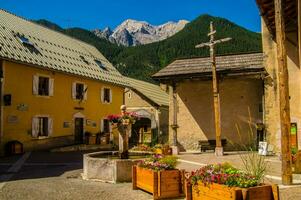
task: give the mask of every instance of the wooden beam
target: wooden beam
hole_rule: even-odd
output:
[[[289,91],[289,87],[288,80],[289,82],[287,63],[287,53],[285,43],[286,38],[285,27],[283,3],[283,0],[274,0],[275,4],[275,16],[276,32],[277,52],[278,68],[279,84],[278,82],[279,88],[279,95],[280,113],[281,135],[281,145],[282,167],[282,183],[286,185],[292,185],[292,166],[291,161],[292,163],[290,144],[290,112]]]
[[[299,53],[299,68],[301,65],[301,0],[298,0],[298,14],[297,12],[298,20],[298,37]]]

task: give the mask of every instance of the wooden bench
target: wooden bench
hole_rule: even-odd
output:
[[[201,151],[204,152],[208,150],[215,150],[216,144],[216,140],[200,140],[199,143],[200,148],[201,146]],[[226,139],[222,139],[221,142],[222,142],[222,146],[225,146],[227,144],[227,140]]]

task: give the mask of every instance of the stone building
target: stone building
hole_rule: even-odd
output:
[[[131,145],[135,145],[138,143],[147,143],[154,142],[165,143],[167,142],[168,128],[169,100],[168,94],[160,88],[160,86],[143,81],[130,78],[128,78],[127,81],[131,87],[125,89],[124,100],[125,105],[127,106],[127,110],[136,113],[142,118],[133,125],[132,135],[130,141]]]
[[[170,126],[169,133],[169,140],[170,144],[174,144],[176,139],[180,151],[199,150],[206,141],[215,142],[215,134],[213,108],[212,75],[210,58],[194,58],[192,59],[184,59],[175,61],[154,75],[153,78],[168,86],[170,103],[169,106],[169,122]],[[262,65],[263,59],[262,53],[255,53],[253,54],[246,54],[223,56],[216,57],[217,67],[217,72],[220,82],[221,116],[222,141],[226,150],[232,149],[236,148],[235,143],[246,143],[251,142],[249,138],[256,139],[256,123],[263,123],[263,112],[262,108],[263,102],[263,82],[262,78],[266,75]],[[252,131],[255,136],[251,137]]]
[[[275,151],[279,152],[281,145],[281,133],[280,120],[279,95],[278,74],[277,49],[280,45],[276,41],[276,37],[279,32],[276,33],[275,12],[275,8],[274,1],[262,0],[257,0],[258,5],[262,16],[262,35],[264,58],[264,66],[268,74],[268,76],[265,82],[265,86],[264,90],[265,94],[264,103],[265,101],[264,114],[264,118],[266,129],[268,143],[275,145]],[[294,147],[300,148],[301,142],[301,92],[301,71],[300,67],[301,49],[301,32],[300,28],[301,24],[301,17],[300,13],[301,9],[301,5],[300,1],[283,0],[282,9],[283,7],[284,31],[285,39],[284,43],[286,50],[286,55],[289,79],[289,98],[290,106],[291,130],[291,146]]]

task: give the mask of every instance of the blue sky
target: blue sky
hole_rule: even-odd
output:
[[[181,19],[185,19],[190,21],[202,14],[208,14],[226,18],[250,30],[260,32],[260,21],[259,12],[257,8],[255,0],[0,0],[0,7],[20,16],[30,19],[47,19],[56,23],[63,27],[80,27],[88,29],[101,28],[108,26],[114,28],[127,18],[146,21],[156,25],[164,23],[168,21],[175,21]]]

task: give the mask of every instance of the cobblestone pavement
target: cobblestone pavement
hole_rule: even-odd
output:
[[[22,165],[21,169],[17,173],[13,173],[11,179],[5,182],[0,178],[0,200],[39,200],[41,199],[48,200],[88,199],[115,200],[145,200],[152,199],[151,195],[145,192],[138,190],[132,190],[130,183],[116,184],[110,184],[92,181],[86,181],[81,178],[82,168],[82,153],[76,152],[55,153],[43,152],[33,152],[29,157]],[[186,154],[179,156],[180,161],[178,168],[190,171],[198,168],[204,164],[212,163],[229,162],[236,166],[241,166],[239,154],[230,154],[226,156],[217,158],[212,154]],[[291,187],[280,187],[280,195],[282,200],[297,200],[301,199],[301,186],[293,186]],[[4,175],[7,168],[11,167],[13,163],[17,161],[20,157],[15,158],[0,158],[1,173]],[[279,172],[280,163],[278,157],[270,157],[268,161],[272,163],[270,169],[273,169],[271,174],[277,176]]]

